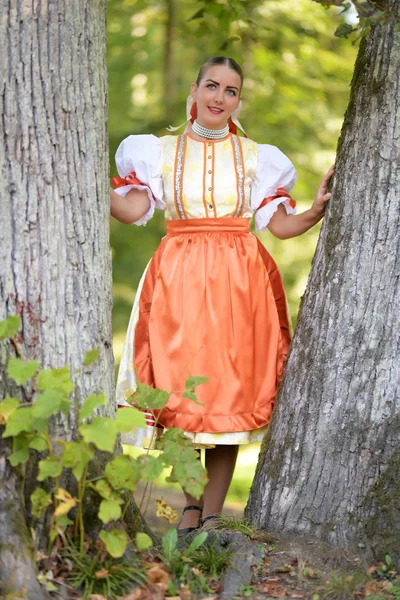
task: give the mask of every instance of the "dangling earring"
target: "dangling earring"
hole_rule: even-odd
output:
[[[185,132],[188,128],[188,121],[193,122],[197,115],[197,104],[191,95],[188,95],[186,102],[186,120],[177,127],[168,126],[166,129],[171,132],[174,132],[180,129],[183,125],[187,125],[186,126]]]

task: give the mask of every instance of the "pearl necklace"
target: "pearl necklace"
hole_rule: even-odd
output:
[[[195,119],[192,125],[192,130],[199,136],[211,139],[221,139],[227,136],[229,132],[229,128],[228,124],[222,129],[215,130],[206,128],[202,126]]]

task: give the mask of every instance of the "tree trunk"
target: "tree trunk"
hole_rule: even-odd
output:
[[[107,412],[112,410],[113,386],[113,362],[111,338],[111,266],[109,242],[107,104],[105,0],[81,0],[77,2],[0,0],[0,52],[3,67],[0,76],[0,166],[2,185],[0,192],[1,210],[0,246],[0,320],[13,313],[22,317],[21,348],[25,357],[38,359],[44,368],[70,365],[73,373],[82,366],[84,353],[93,348],[100,349],[100,359],[76,381],[78,402],[90,392],[104,392],[108,400]],[[19,502],[14,477],[8,466],[0,469],[0,521],[4,535],[9,537],[8,547],[0,546],[0,578],[3,582],[20,566],[18,546],[26,548],[27,533],[22,518],[19,524],[21,539],[15,538],[18,531],[7,517],[7,507],[13,494],[15,505]],[[74,410],[68,420],[59,418],[56,427],[56,436],[70,439],[76,430]],[[6,378],[7,351],[3,346],[0,387],[0,399],[12,389]],[[25,390],[25,399],[29,399],[29,390]],[[32,482],[27,481],[27,490],[31,489]],[[25,577],[22,569],[19,584]],[[35,597],[32,589],[28,597]]]
[[[400,564],[400,455],[399,451],[400,371],[399,350],[400,276],[400,123],[399,119],[400,35],[392,25],[377,25],[361,43],[351,88],[351,97],[339,142],[333,191],[317,248],[270,433],[264,441],[246,512],[250,521],[259,527],[314,535],[335,544],[363,550],[371,557],[380,558],[387,553]],[[392,0],[388,6],[399,14],[398,3]]]

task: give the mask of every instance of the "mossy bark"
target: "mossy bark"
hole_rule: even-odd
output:
[[[399,117],[400,81],[400,35],[392,24],[380,24],[361,42],[352,83],[351,96],[338,147],[332,198],[328,207],[303,301],[279,399],[268,436],[263,446],[246,513],[251,522],[259,527],[282,531],[310,534],[339,545],[363,549],[370,556],[381,558],[386,552],[400,564],[400,542],[398,502],[400,491],[399,462],[395,452],[399,450],[400,372],[399,349],[400,275],[400,121]],[[387,6],[399,14],[398,2],[390,1]]]

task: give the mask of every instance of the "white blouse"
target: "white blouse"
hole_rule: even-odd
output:
[[[281,202],[289,214],[296,212],[292,202],[284,193],[257,210],[264,199],[275,195],[280,187],[288,193],[296,182],[296,171],[292,163],[277,147],[265,144],[259,145],[251,140],[231,134],[226,139],[200,141],[192,138],[190,132],[179,136],[166,136],[159,138],[152,135],[132,135],[123,140],[116,153],[116,163],[119,175],[124,178],[133,173],[141,183],[123,185],[116,188],[117,194],[126,195],[131,188],[146,189],[149,195],[150,207],[147,213],[134,224],[143,226],[152,217],[155,207],[165,211],[167,219],[241,216],[250,219],[256,211],[255,224],[257,230],[265,229]]]

